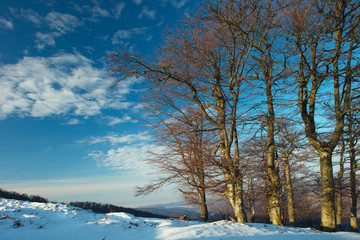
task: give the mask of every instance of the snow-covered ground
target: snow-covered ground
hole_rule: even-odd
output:
[[[307,239],[326,240],[337,240],[360,239],[360,233],[339,232],[335,233],[325,233],[308,229],[294,228],[276,226],[267,224],[253,223],[244,224],[227,221],[219,221],[211,223],[204,223],[193,221],[166,220],[162,219],[140,218],[124,213],[97,214],[81,209],[59,204],[54,204],[34,203],[23,201],[0,199],[0,239],[9,240],[72,240],[115,240],[138,239],[144,240],[157,239],[194,239],[223,240],[232,239],[243,240],[247,239],[256,240],[303,240]]]

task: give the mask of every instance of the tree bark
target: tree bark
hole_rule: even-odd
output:
[[[336,202],[336,230],[338,231],[342,230],[342,216],[343,208],[342,204],[343,198],[343,194],[342,190],[343,186],[342,186],[344,170],[344,158],[345,146],[345,142],[342,138],[341,145],[340,154],[339,158],[340,158],[339,166],[339,170],[337,174],[337,189],[336,193],[337,197]]]
[[[334,186],[333,178],[332,155],[332,150],[328,149],[318,150],[320,157],[320,161],[321,183],[321,200],[320,198],[321,206],[321,230],[331,232],[335,231],[335,217],[334,194],[335,191]]]
[[[294,202],[293,197],[293,191],[291,177],[290,169],[290,165],[288,159],[284,162],[285,172],[286,185],[287,195],[287,205],[288,211],[289,225],[294,227],[295,223]]]
[[[269,206],[269,214],[270,220],[272,224],[279,225],[283,225],[281,216],[280,199],[280,181],[278,168],[276,166],[276,155],[275,151],[276,149],[274,137],[275,135],[274,122],[275,124],[275,115],[273,102],[272,83],[271,75],[267,75],[270,72],[264,71],[265,75],[266,89],[267,105],[268,109],[267,126],[267,133],[268,131],[267,139],[268,147],[267,166],[267,170],[269,182],[268,202]],[[263,69],[267,69],[267,67],[264,66]]]
[[[247,219],[246,214],[244,210],[244,205],[242,193],[243,193],[243,180],[240,179],[240,180],[235,183],[231,183],[231,182],[226,185],[226,189],[225,194],[226,197],[230,202],[233,208],[236,219],[239,222],[247,222]],[[230,175],[226,175],[227,178],[230,178]]]
[[[351,231],[358,232],[357,213],[357,203],[356,184],[356,165],[355,154],[353,153],[351,154],[350,155],[350,182],[351,196],[351,200],[350,219],[350,223]],[[350,154],[352,152],[351,150]]]
[[[357,213],[357,204],[356,183],[356,168],[357,164],[356,159],[356,153],[355,146],[356,140],[354,135],[352,123],[349,123],[349,140],[350,160],[350,190],[351,194],[350,221],[350,225],[351,231],[358,232]],[[352,121],[351,116],[350,114],[350,118],[349,121]]]
[[[201,217],[201,221],[205,221],[204,222],[208,221],[208,211],[206,202],[206,198],[205,187],[200,187],[199,192],[199,201]]]
[[[248,203],[250,218],[250,222],[254,223],[255,221],[255,195],[254,190],[253,183],[252,179],[249,180],[248,199]]]

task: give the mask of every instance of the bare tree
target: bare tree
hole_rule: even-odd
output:
[[[166,120],[166,122],[161,121],[154,125],[158,142],[160,147],[165,148],[163,152],[159,153],[153,153],[153,157],[150,162],[158,170],[158,174],[163,176],[144,186],[137,189],[136,196],[148,194],[162,187],[167,184],[176,184],[179,190],[190,203],[199,205],[201,214],[201,219],[208,222],[208,213],[206,193],[206,189],[208,189],[219,184],[216,179],[217,174],[214,168],[218,143],[214,137],[213,132],[209,132],[200,112],[190,108],[186,108],[187,116],[175,116]]]
[[[265,96],[266,113],[261,116],[266,124],[267,130],[268,153],[266,161],[269,187],[268,190],[269,215],[272,223],[282,225],[280,210],[280,181],[278,169],[276,167],[275,124],[276,119],[274,105],[275,107],[275,96],[279,89],[275,89],[275,86],[280,86],[279,80],[285,78],[286,67],[285,63],[286,54],[282,54],[280,49],[281,37],[281,30],[278,26],[281,18],[281,13],[283,6],[280,1],[243,1],[217,1],[217,3],[209,6],[213,17],[227,26],[238,36],[246,36],[246,42],[241,44],[249,45],[250,57],[253,60],[247,64],[253,68],[253,77],[244,79],[252,87],[254,92],[259,91]],[[261,96],[258,97],[262,100]]]
[[[295,122],[291,122],[287,119],[282,119],[277,121],[277,127],[278,131],[277,135],[279,162],[283,169],[284,181],[284,185],[286,190],[287,210],[289,223],[290,227],[295,225],[295,216],[293,182],[292,172],[291,165],[294,163],[304,162],[304,161],[308,160],[308,154],[304,155],[304,151],[307,146],[304,143],[304,133],[297,127],[299,127]]]
[[[358,12],[359,4],[354,1],[340,0],[332,1],[328,0],[316,1],[302,1],[294,0],[288,10],[288,27],[284,28],[292,38],[292,42],[298,56],[297,66],[294,75],[298,83],[298,104],[301,116],[304,122],[306,135],[309,142],[319,153],[321,174],[321,213],[322,229],[328,231],[335,231],[335,224],[334,187],[332,161],[332,154],[340,139],[343,131],[345,114],[349,111],[349,104],[352,80],[355,67],[353,54],[357,48],[352,32],[359,27],[359,16]],[[322,102],[335,116],[333,132],[329,137],[325,137],[320,134],[318,120],[314,110],[320,111]],[[332,91],[329,92],[329,82],[333,83]],[[324,93],[332,98],[326,99],[322,98]],[[345,64],[340,63],[344,58]]]
[[[360,18],[359,10],[360,2],[353,0],[316,0],[302,1],[298,0],[286,1],[264,0],[207,0],[198,13],[187,18],[180,27],[167,33],[164,45],[148,59],[129,51],[118,50],[109,56],[112,66],[112,72],[119,77],[117,82],[130,77],[144,77],[146,84],[153,90],[166,93],[165,100],[171,110],[168,114],[177,113],[184,117],[188,116],[183,106],[196,106],[207,123],[208,128],[216,131],[218,139],[219,161],[215,162],[224,179],[224,194],[233,208],[237,221],[243,222],[247,221],[244,205],[244,179],[246,179],[246,157],[240,153],[243,148],[241,138],[249,138],[248,134],[256,128],[266,131],[266,158],[263,158],[267,180],[265,185],[270,219],[273,224],[282,224],[280,208],[280,185],[278,150],[276,144],[276,121],[281,112],[277,109],[277,104],[295,98],[308,141],[318,154],[321,177],[321,226],[323,230],[331,231],[335,230],[335,188],[333,174],[332,154],[342,136],[345,124],[345,116],[351,112],[350,99],[353,80],[358,77],[359,62],[355,58],[359,51],[358,33]],[[284,164],[289,199],[291,203],[291,177],[287,173],[289,165]],[[297,85],[297,94],[290,93],[286,96],[284,90],[293,84]],[[290,223],[294,221],[291,204],[288,206]],[[333,116],[330,122],[324,116]]]
[[[358,154],[357,144],[359,140],[360,136],[360,122],[358,118],[358,111],[351,111],[346,118],[347,127],[345,131],[345,135],[348,139],[349,154],[350,164],[350,169],[349,173],[350,177],[350,195],[351,193],[350,199],[351,203],[350,212],[350,224],[351,230],[356,232],[358,231],[357,214],[357,203],[358,193],[356,189],[357,187],[356,173],[357,169],[357,160],[356,158]]]
[[[222,163],[218,166],[221,170],[226,182],[225,195],[233,207],[237,220],[243,222],[247,221],[244,209],[243,196],[243,173],[241,169],[238,134],[240,112],[239,113],[241,97],[244,93],[244,89],[242,85],[243,79],[247,77],[249,71],[246,67],[246,63],[249,54],[247,45],[239,44],[247,36],[235,36],[233,32],[219,22],[198,17],[191,17],[181,28],[167,35],[164,47],[160,49],[159,56],[147,61],[132,53],[121,51],[115,52],[109,56],[113,63],[112,72],[121,76],[118,80],[133,76],[138,77],[143,76],[150,80],[153,86],[177,92],[181,98],[174,102],[177,109],[182,109],[177,105],[187,101],[197,105],[204,117],[217,131],[220,143],[219,148]]]

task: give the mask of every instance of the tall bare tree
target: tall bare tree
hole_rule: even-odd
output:
[[[282,119],[277,121],[277,136],[279,160],[283,170],[284,180],[284,185],[286,190],[287,210],[289,225],[291,226],[295,226],[295,203],[293,185],[293,179],[291,166],[297,162],[303,162],[307,160],[309,154],[303,154],[306,144],[304,144],[304,134],[299,128],[298,124],[291,122],[287,119]]]
[[[160,147],[165,148],[163,152],[159,153],[153,153],[153,157],[150,162],[158,171],[159,175],[163,176],[142,187],[138,187],[136,196],[148,194],[162,187],[167,184],[176,184],[179,190],[190,203],[200,205],[201,220],[208,221],[208,211],[206,194],[206,190],[219,183],[215,181],[217,173],[214,169],[216,158],[216,151],[218,144],[213,133],[206,128],[205,122],[201,114],[194,109],[188,108],[185,111],[187,115],[174,115],[164,121],[160,120],[154,125],[158,142]]]
[[[262,115],[261,111],[253,114],[261,115],[267,128],[267,139],[268,145],[266,161],[269,187],[268,190],[269,214],[272,224],[282,225],[280,210],[280,181],[279,172],[276,166],[275,124],[276,120],[275,107],[277,101],[276,96],[280,91],[280,87],[286,86],[280,83],[286,76],[287,71],[286,64],[286,60],[288,56],[282,47],[284,40],[280,25],[285,5],[282,1],[273,1],[269,0],[259,1],[255,0],[251,1],[239,0],[237,1],[217,1],[217,3],[209,6],[214,17],[225,24],[237,34],[236,36],[242,35],[246,36],[246,43],[241,43],[250,46],[250,57],[253,61],[248,63],[253,69],[253,78],[248,78],[244,80],[255,90],[252,91],[260,93],[258,100],[265,105],[264,109],[266,113]]]
[[[109,57],[113,64],[113,73],[120,75],[119,80],[129,77],[137,77],[144,76],[155,86],[166,89],[170,89],[179,93],[178,100],[173,103],[180,104],[184,101],[191,102],[197,105],[204,117],[216,130],[219,136],[219,150],[221,154],[221,162],[219,166],[226,182],[225,196],[231,203],[238,221],[243,222],[247,221],[244,209],[243,194],[243,173],[241,167],[240,149],[238,136],[241,113],[239,111],[244,89],[242,85],[243,79],[247,77],[249,70],[246,63],[249,56],[248,46],[240,43],[246,36],[235,36],[234,32],[225,25],[212,19],[203,19],[199,17],[190,17],[183,26],[166,36],[166,44],[161,48],[157,58],[146,60],[132,53],[121,51],[113,53]]]
[[[334,183],[333,178],[332,154],[340,139],[343,131],[345,114],[350,110],[349,105],[351,86],[354,71],[357,67],[353,55],[358,47],[353,32],[359,30],[359,15],[358,11],[359,5],[358,1],[342,0],[302,1],[294,0],[288,9],[288,24],[285,28],[292,40],[293,47],[298,55],[297,65],[294,75],[298,83],[298,104],[301,116],[304,122],[306,135],[309,142],[319,154],[321,175],[321,225],[323,230],[330,231],[335,231]],[[321,135],[321,131],[317,122],[321,121],[315,111],[322,111],[325,106],[335,116],[334,127],[330,136]],[[324,93],[331,97],[325,100]]]
[[[358,152],[357,146],[360,136],[360,122],[357,116],[358,116],[359,111],[352,111],[347,115],[346,119],[347,127],[345,135],[348,139],[349,154],[350,164],[350,169],[349,173],[350,177],[350,195],[351,193],[350,200],[350,224],[351,230],[356,232],[358,231],[357,214],[357,201],[359,193],[357,191],[357,182],[356,177],[357,165],[357,161],[356,156],[357,158]]]

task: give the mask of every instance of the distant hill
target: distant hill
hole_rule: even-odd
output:
[[[13,191],[8,191],[0,188],[0,198],[12,199],[17,200],[25,201],[36,202],[48,203],[48,200],[45,198],[35,195],[30,195],[20,193]]]
[[[72,206],[77,207],[88,210],[91,210],[96,213],[100,213],[123,212],[132,214],[137,217],[160,218],[169,218],[169,216],[165,214],[158,214],[141,210],[130,208],[118,206],[110,204],[105,204],[93,202],[87,202],[74,202],[68,203]],[[0,198],[10,199],[24,201],[34,202],[49,203],[47,199],[40,196],[34,195],[28,195],[23,193],[19,193],[14,191],[8,191],[0,188]]]
[[[172,218],[178,218],[185,215],[190,219],[193,220],[198,220],[200,219],[200,215],[199,208],[195,206],[190,206],[183,202],[172,202],[170,203],[164,204],[160,204],[148,205],[136,208],[138,210],[143,211],[150,212],[154,214],[164,215],[168,216]]]
[[[159,218],[169,218],[169,216],[165,214],[158,214],[143,210],[124,207],[114,205],[110,204],[105,204],[93,202],[70,202],[69,205],[76,207],[78,207],[84,209],[91,210],[96,213],[102,213],[107,214],[105,213],[122,212],[129,213],[137,217]]]

